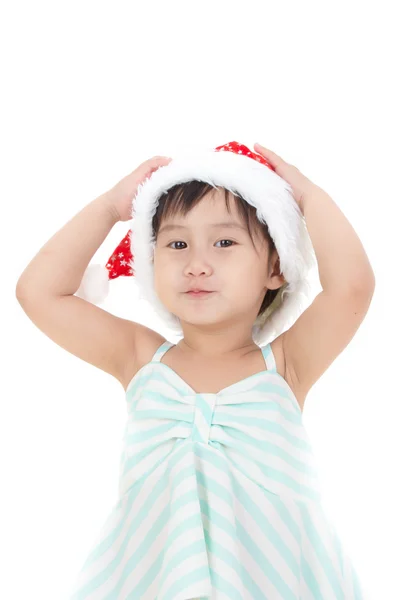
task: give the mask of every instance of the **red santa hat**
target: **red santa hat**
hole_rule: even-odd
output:
[[[259,315],[254,324],[252,333],[254,342],[260,345],[269,343],[293,323],[311,301],[310,269],[317,267],[316,257],[303,215],[293,196],[291,186],[277,174],[264,157],[252,151],[244,145],[234,141],[211,149],[190,151],[173,159],[169,164],[158,169],[139,186],[132,205],[132,226],[111,255],[106,265],[88,265],[76,295],[95,304],[101,303],[108,294],[110,280],[122,276],[134,276],[138,286],[139,296],[147,300],[165,323],[175,334],[183,336],[183,332],[178,317],[167,310],[155,292],[153,258],[155,239],[152,229],[152,222],[160,197],[174,185],[196,180],[240,194],[243,199],[256,208],[256,215],[261,223],[267,224],[280,260],[280,269],[288,285],[283,292],[280,302],[273,311]]]

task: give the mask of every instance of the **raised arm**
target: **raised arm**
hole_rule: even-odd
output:
[[[16,296],[25,313],[38,328],[57,344],[76,356],[115,377],[125,389],[126,383],[135,373],[138,367],[138,349],[146,344],[146,339],[157,333],[138,323],[120,318],[74,295],[78,289],[84,272],[89,262],[114,225],[120,219],[106,196],[101,196],[86,206],[47,242],[27,266],[18,280],[16,288]]]

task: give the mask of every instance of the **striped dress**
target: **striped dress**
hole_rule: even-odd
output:
[[[270,343],[261,348],[267,369],[241,380],[215,393],[197,393],[172,369],[159,361],[172,344],[166,340],[159,348],[152,359],[135,374],[126,391],[127,417],[120,467],[119,500],[110,513],[77,579],[71,600],[365,600],[357,574],[322,506],[316,465],[297,401],[285,379],[278,373]]]

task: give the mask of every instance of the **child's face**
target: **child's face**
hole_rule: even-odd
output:
[[[154,254],[154,280],[156,293],[166,308],[183,322],[200,325],[235,322],[238,318],[248,319],[250,326],[254,323],[267,289],[275,289],[283,283],[268,278],[268,244],[258,232],[253,233],[254,247],[246,225],[242,221],[234,202],[230,201],[230,214],[227,210],[223,190],[219,189],[205,196],[185,217],[177,216],[163,220],[158,233]],[[194,297],[186,292],[191,287],[213,291],[202,297]],[[221,222],[237,223],[238,228],[231,228],[221,225],[214,225]],[[164,229],[173,225],[181,225],[185,228]]]

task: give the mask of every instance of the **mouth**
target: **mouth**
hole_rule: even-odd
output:
[[[186,295],[188,295],[192,297],[202,297],[207,296],[213,293],[212,291],[203,291],[199,290],[201,291],[192,291],[186,292]]]

